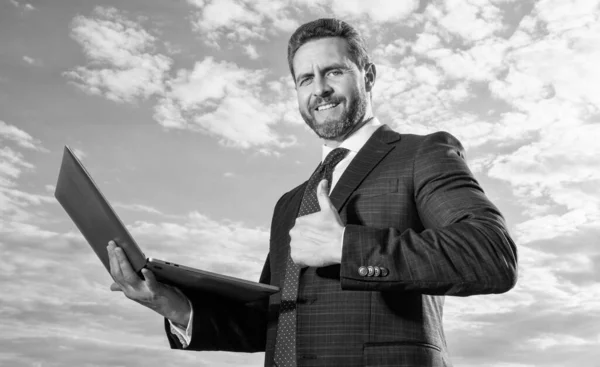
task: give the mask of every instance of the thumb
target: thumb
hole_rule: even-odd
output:
[[[141,271],[144,278],[147,283],[149,288],[152,288],[156,286],[157,282],[155,276],[152,271],[146,268],[143,268]]]
[[[110,290],[113,291],[122,291],[121,287],[116,283],[112,283],[110,286]]]
[[[329,197],[329,188],[328,181],[325,179],[320,181],[317,187],[317,197],[321,211],[326,210],[337,212]]]

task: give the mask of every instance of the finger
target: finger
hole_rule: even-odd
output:
[[[117,258],[115,252],[116,244],[112,241],[110,241],[108,247],[107,245],[107,250],[109,259],[110,273],[113,278],[116,282],[122,282],[123,275]]]
[[[298,228],[301,228],[297,225],[299,224],[298,221],[299,218],[298,218],[294,227],[290,229],[289,234],[291,240],[292,240],[299,230]]]
[[[121,287],[118,283],[112,283],[110,287],[110,290],[113,291],[123,291]]]
[[[147,285],[150,290],[155,289],[158,283],[154,274],[150,269],[145,268],[141,270],[141,271]]]
[[[328,210],[337,211],[331,202],[329,195],[329,188],[328,181],[324,179],[320,181],[317,187],[317,197],[321,211],[328,209]]]
[[[291,247],[290,248],[290,256],[294,264],[299,265],[297,266],[302,267],[306,266],[302,257],[301,251],[298,250]]]
[[[114,251],[116,259],[117,259],[119,267],[122,273],[122,277],[125,282],[131,285],[135,285],[137,283],[141,281],[136,273],[132,267],[123,249],[117,246]]]

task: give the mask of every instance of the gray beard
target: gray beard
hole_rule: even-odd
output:
[[[326,120],[324,123],[317,125],[312,115],[301,114],[305,122],[320,138],[328,140],[335,140],[346,135],[358,123],[364,118],[366,111],[367,103],[365,95],[359,95],[356,102],[350,105],[347,111],[346,110],[338,120]]]

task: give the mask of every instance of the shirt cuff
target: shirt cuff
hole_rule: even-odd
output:
[[[344,249],[343,248],[344,240],[344,236],[346,227],[344,227],[343,230],[341,238],[341,241],[340,248]]]
[[[192,333],[193,317],[194,316],[191,301],[188,300],[191,312],[189,320],[186,330],[168,320],[169,321],[171,333],[175,335],[179,340],[182,345],[183,349],[187,348],[191,342]]]

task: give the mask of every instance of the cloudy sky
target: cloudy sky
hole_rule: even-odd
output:
[[[457,366],[600,366],[600,248],[600,0],[369,0],[189,0],[185,1],[133,0],[60,0],[54,1],[0,0],[0,228],[0,366],[261,366],[263,354],[173,352],[169,351],[160,316],[108,290],[111,279],[53,196],[64,144],[74,148],[147,255],[249,279],[257,279],[267,250],[271,211],[279,196],[308,177],[320,159],[320,144],[300,119],[286,60],[286,42],[297,25],[322,16],[337,16],[357,26],[367,39],[378,73],[374,93],[375,112],[380,120],[401,132],[422,134],[445,129],[465,144],[469,164],[490,198],[501,208],[519,248],[520,278],[517,287],[505,295],[447,298],[445,324],[450,353]]]

